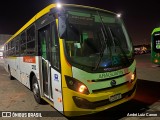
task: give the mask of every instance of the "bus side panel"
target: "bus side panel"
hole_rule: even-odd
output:
[[[51,75],[52,87],[53,94],[54,106],[58,111],[62,112],[63,110],[62,95],[61,79],[61,74],[54,69],[52,67],[51,71]]]
[[[6,71],[7,73],[8,71],[8,63],[7,58],[4,58],[4,68]]]
[[[28,74],[29,65],[26,64],[28,63],[23,62],[23,57],[20,57],[20,73],[21,83],[28,87],[28,85],[27,81],[29,81],[28,77],[26,76],[28,76],[27,72]]]
[[[21,82],[20,71],[20,65],[21,67],[20,60],[22,58],[18,57],[17,56],[16,63],[16,68],[17,66],[16,73],[16,79]]]
[[[72,78],[72,73],[71,66],[67,61],[65,57],[64,48],[62,40],[60,40],[60,51],[61,65],[62,80],[62,87],[63,101],[64,111],[64,115],[67,115],[71,109],[69,108],[72,108],[72,101],[70,101],[70,97],[73,95],[70,94],[65,92],[66,89],[64,88],[67,88],[66,79],[65,81],[65,76],[71,76]]]
[[[16,77],[16,66],[15,62],[16,64],[16,59],[18,58],[15,57],[8,57],[7,61],[8,65],[9,68],[10,66],[10,71],[12,76],[15,77]]]
[[[38,67],[38,57],[34,56],[23,56],[25,57],[20,57],[19,64],[20,62],[20,75],[21,83],[23,84],[30,89],[30,73],[32,72],[36,75],[37,79],[39,79],[38,72],[37,72],[39,68]]]

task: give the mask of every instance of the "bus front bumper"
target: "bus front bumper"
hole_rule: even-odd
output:
[[[105,110],[123,103],[130,100],[134,97],[136,90],[137,85],[136,84],[136,79],[129,88],[128,85],[124,85],[120,87],[113,89],[114,92],[113,95],[119,94],[119,93],[121,94],[121,98],[114,101],[110,101],[110,97],[106,91],[102,93],[95,93],[87,95],[84,95],[73,91],[67,88],[64,88],[63,90],[64,94],[64,114],[67,116],[78,116],[83,115],[90,114]]]

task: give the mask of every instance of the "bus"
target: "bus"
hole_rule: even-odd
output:
[[[10,79],[16,79],[19,81],[32,91],[35,99],[40,104],[45,101],[54,107],[58,111],[66,116],[78,116],[102,111],[118,105],[132,99],[134,97],[136,90],[136,83],[137,79],[136,74],[136,62],[134,58],[134,51],[132,43],[122,19],[121,19],[120,15],[106,10],[88,6],[69,4],[51,4],[38,13],[18,31],[5,43],[5,68],[9,75]]]
[[[160,28],[156,28],[152,31],[151,36],[151,62],[155,64],[160,65]]]

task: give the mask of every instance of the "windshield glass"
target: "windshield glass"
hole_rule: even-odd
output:
[[[122,20],[115,15],[107,12],[95,11],[97,10],[81,9],[75,8],[66,11],[66,36],[64,37],[65,45],[67,56],[70,60],[73,63],[87,67],[96,68],[96,69],[101,68],[123,67],[125,67],[130,65],[130,61],[132,57],[132,45],[125,28],[123,24]]]
[[[153,34],[153,50],[156,52],[160,52],[160,32],[157,32]]]

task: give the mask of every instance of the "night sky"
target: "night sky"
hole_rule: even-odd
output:
[[[145,1],[135,0],[61,0],[61,2],[71,4],[79,4],[92,6],[112,11],[117,13],[121,13],[124,21],[134,44],[135,45],[139,44],[150,43],[150,35],[152,31],[155,27],[160,26],[160,2],[157,0],[148,0],[144,2]],[[48,5],[55,2],[54,0],[14,0],[12,1],[6,0],[0,2],[0,34],[13,34],[19,29],[29,20],[37,13],[42,9]]]

